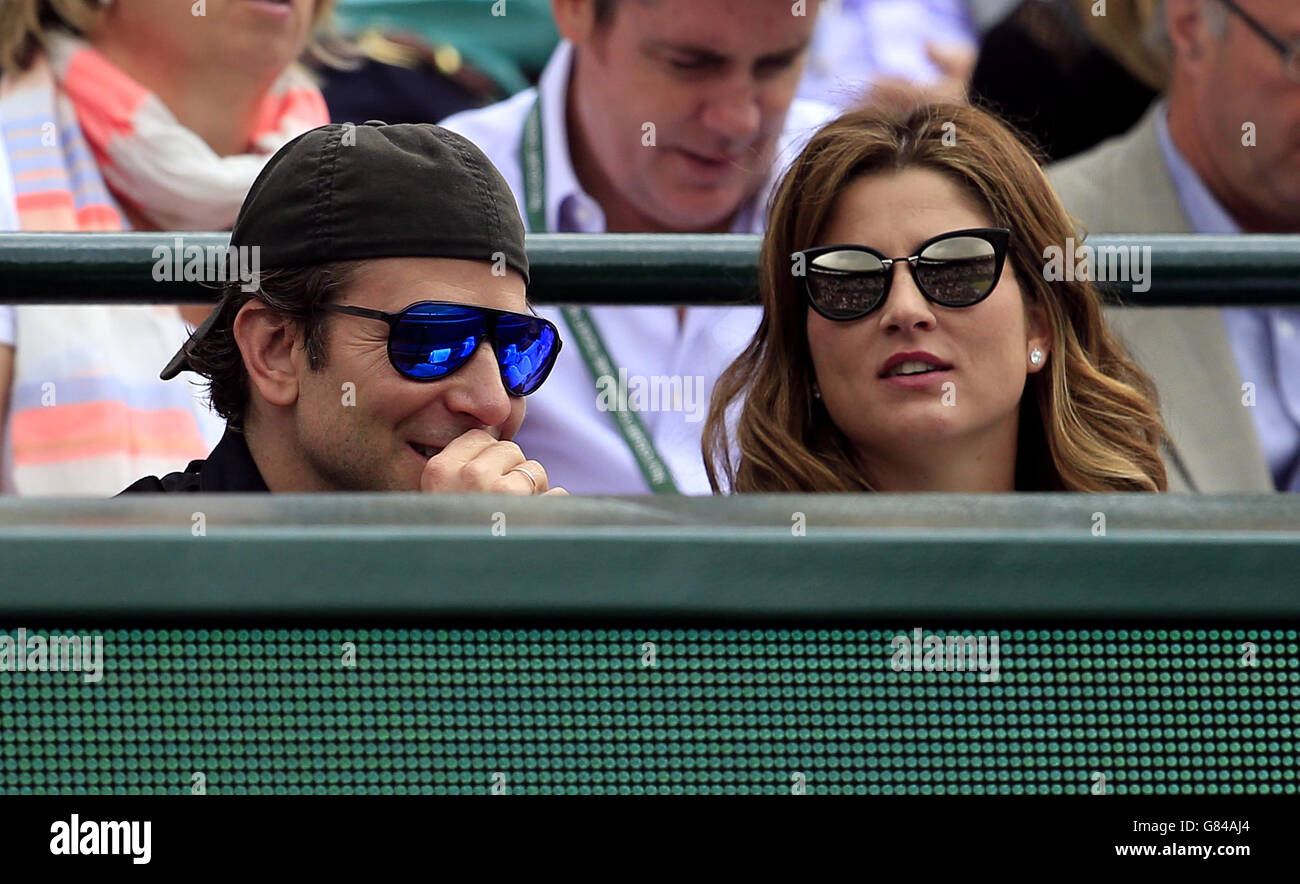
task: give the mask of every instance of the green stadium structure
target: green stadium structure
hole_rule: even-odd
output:
[[[725,499],[552,499],[396,495],[168,497],[107,500],[0,500],[0,793],[450,793],[1283,794],[1296,792],[1300,659],[1300,496],[1033,495],[749,496]],[[731,303],[754,299],[756,237],[530,236],[534,301],[552,303]],[[88,296],[116,303],[204,302],[216,296],[212,282],[155,280],[156,256],[176,251],[173,234],[1,234],[0,303],[83,303]],[[1090,237],[1093,247],[1151,248],[1152,291],[1110,290],[1135,305],[1300,303],[1300,241],[1293,237]],[[224,234],[184,234],[180,248],[224,249]]]
[[[597,304],[728,304],[757,302],[757,262],[760,238],[754,235],[624,234],[531,234],[527,239],[531,276],[529,298],[538,303]],[[96,303],[197,303],[214,301],[218,293],[213,274],[230,240],[227,233],[154,233],[96,234],[0,233],[0,304],[83,303],[92,295]],[[1132,306],[1186,306],[1300,304],[1300,236],[1100,235],[1088,238],[1094,273],[1107,279],[1098,283],[1105,294]],[[1135,264],[1121,257],[1138,249],[1145,282],[1124,282]],[[178,265],[187,280],[174,279]],[[94,290],[87,290],[86,279],[95,279]]]
[[[431,45],[451,45],[496,82],[504,97],[528,87],[540,73],[559,39],[552,16],[549,0],[341,0],[338,11],[339,23],[346,34],[373,28],[406,32],[417,36]]]
[[[723,499],[569,499],[354,495],[0,501],[0,793],[115,794],[249,793],[580,794],[1294,794],[1300,705],[1300,498],[1166,496],[758,496]],[[102,639],[101,667],[55,665],[54,635]],[[31,657],[37,635],[51,653]],[[32,665],[16,672],[18,649]]]

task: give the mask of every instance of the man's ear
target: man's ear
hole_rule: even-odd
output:
[[[589,40],[595,30],[595,11],[594,0],[552,0],[553,16],[558,30],[563,38],[576,45],[584,44]]]
[[[294,362],[293,351],[298,342],[297,329],[292,321],[254,298],[240,308],[233,324],[233,333],[249,377],[251,391],[271,405],[285,407],[293,405],[299,396],[299,368],[302,362]]]
[[[1163,11],[1168,36],[1173,48],[1173,60],[1175,64],[1197,67],[1207,56],[1211,41],[1218,39],[1211,33],[1202,0],[1167,0]]]

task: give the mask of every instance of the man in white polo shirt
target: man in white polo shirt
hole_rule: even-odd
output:
[[[761,233],[767,197],[778,176],[812,133],[835,113],[820,103],[794,99],[817,11],[818,0],[553,0],[553,10],[563,38],[540,78],[539,86],[488,108],[457,114],[442,123],[480,145],[510,184],[530,231],[585,233]],[[566,346],[545,388],[530,398],[528,415],[519,442],[546,464],[553,481],[578,494],[709,493],[699,442],[713,382],[749,339],[760,317],[758,307],[599,307],[540,310],[560,327]]]

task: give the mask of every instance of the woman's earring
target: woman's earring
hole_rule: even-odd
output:
[[[817,382],[814,378],[810,385],[811,399],[807,402],[808,410],[808,419],[810,424],[816,422],[817,418],[816,413],[816,405],[813,403],[821,401],[821,392]]]
[[[1030,360],[1033,365],[1037,366],[1042,362],[1044,355],[1040,349],[1034,348],[1030,354]]]

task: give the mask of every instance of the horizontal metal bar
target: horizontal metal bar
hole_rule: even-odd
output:
[[[533,274],[530,296],[536,303],[611,304],[721,304],[756,303],[758,237],[749,235],[598,235],[538,234],[527,237]],[[155,281],[155,268],[161,260],[175,267],[177,237],[182,248],[219,249],[228,245],[228,233],[126,233],[118,234],[0,233],[0,303],[27,304],[126,303],[207,303],[217,298],[217,281]],[[1108,297],[1137,307],[1300,304],[1300,236],[1251,235],[1247,236],[1097,235],[1086,240],[1096,250],[1119,248],[1141,256],[1151,290],[1133,292],[1134,282],[1101,284]]]
[[[1218,618],[1300,621],[1300,496],[1082,495],[757,495],[727,498],[540,498],[363,494],[306,496],[180,495],[108,500],[0,500],[0,616],[34,618],[413,616],[520,617],[542,620],[571,616],[618,618],[684,617],[878,620],[911,617],[1098,619],[1116,622]]]

